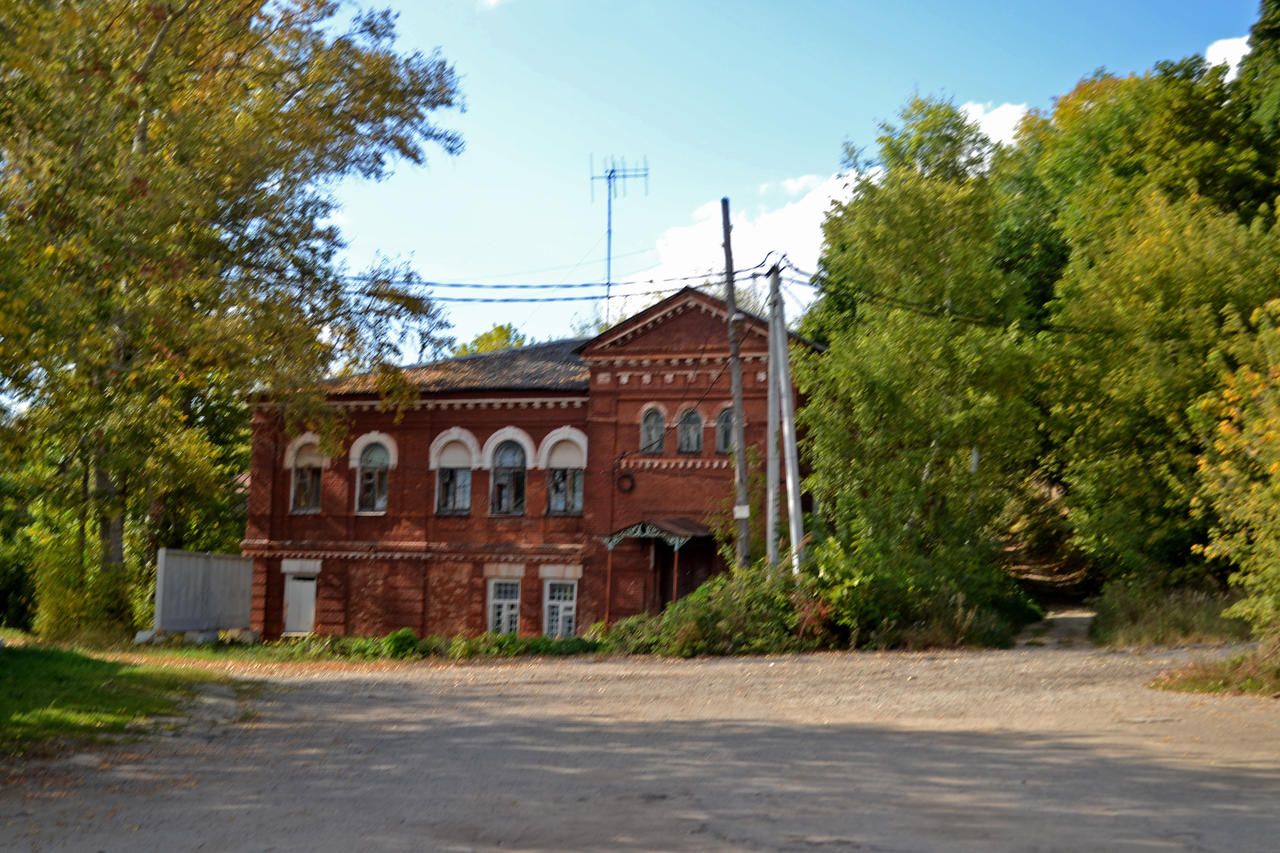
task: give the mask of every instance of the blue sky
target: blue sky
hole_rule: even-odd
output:
[[[401,50],[441,51],[459,73],[466,112],[440,111],[437,121],[464,134],[467,149],[455,158],[433,150],[425,167],[401,166],[383,183],[344,183],[339,189],[348,262],[357,270],[379,255],[409,261],[429,281],[477,283],[571,283],[605,280],[605,192],[588,178],[609,156],[649,165],[649,183],[631,182],[614,204],[614,280],[636,280],[719,272],[724,263],[719,234],[719,198],[732,200],[735,265],[751,267],[770,249],[785,252],[802,268],[811,269],[820,246],[819,223],[835,190],[844,143],[873,148],[878,122],[892,119],[911,94],[940,95],[966,105],[998,135],[1025,108],[1044,108],[1097,68],[1122,73],[1146,70],[1158,61],[1205,53],[1215,42],[1245,37],[1258,12],[1256,0],[1080,0],[1070,3],[901,0],[894,2],[663,0],[629,3],[606,0],[398,0]],[[537,340],[567,336],[575,317],[589,317],[595,304],[446,305],[460,341],[499,323],[512,323]],[[437,290],[439,296],[513,296],[511,290]],[[639,283],[618,288],[647,292],[655,285]],[[612,317],[627,306],[615,301]]]

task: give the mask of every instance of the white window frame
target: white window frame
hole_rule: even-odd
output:
[[[543,588],[543,617],[544,635],[551,637],[567,637],[574,636],[577,630],[576,607],[578,596],[578,580],[546,579]],[[552,600],[552,586],[569,587],[572,591],[572,600]],[[571,624],[567,633],[563,631],[566,613]]]
[[[520,442],[508,439],[495,447],[492,460],[490,482],[490,515],[503,517],[524,516],[527,510],[527,475],[529,462],[528,451]],[[498,466],[497,461],[498,453],[506,443],[518,449],[523,457],[523,464],[518,466]]]
[[[518,634],[521,582],[519,578],[490,578],[488,585],[487,608],[487,631],[497,634]],[[508,592],[513,586],[515,591],[515,597],[496,598],[498,591]]]
[[[389,475],[391,468],[391,455],[387,446],[377,442],[371,442],[364,447],[356,471],[356,514],[361,515],[384,515],[387,511],[389,500]],[[375,447],[381,447],[387,455],[387,464],[383,466],[365,466],[363,455]],[[361,500],[365,493],[366,479],[371,487],[372,506],[363,506]]]

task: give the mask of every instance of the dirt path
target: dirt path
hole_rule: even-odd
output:
[[[1280,826],[1280,701],[1167,693],[1143,687],[1157,672],[1197,652],[1119,653],[1048,644],[994,652],[837,654],[707,661],[585,660],[345,671],[280,668],[243,674],[263,680],[264,691],[250,703],[255,719],[238,722],[244,709],[230,696],[211,697],[202,718],[179,733],[24,767],[24,779],[0,792],[0,848],[19,850],[980,850],[1182,850],[1275,851]]]

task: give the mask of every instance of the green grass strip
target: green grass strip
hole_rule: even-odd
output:
[[[74,651],[28,645],[0,647],[0,754],[21,753],[65,739],[90,740],[126,731],[130,726],[144,723],[151,717],[174,714],[199,683],[223,679],[203,672],[184,672],[103,660]]]

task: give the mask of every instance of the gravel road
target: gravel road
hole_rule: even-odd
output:
[[[1280,700],[1165,693],[1145,686],[1157,673],[1206,651],[1112,652],[1052,642],[1004,651],[929,653],[843,653],[723,660],[574,659],[494,664],[365,667],[253,666],[235,672],[263,685],[249,700],[211,693],[201,701],[196,720],[175,733],[11,768],[0,801],[0,847],[31,851],[556,850],[1143,850],[1275,851],[1280,848]]]

